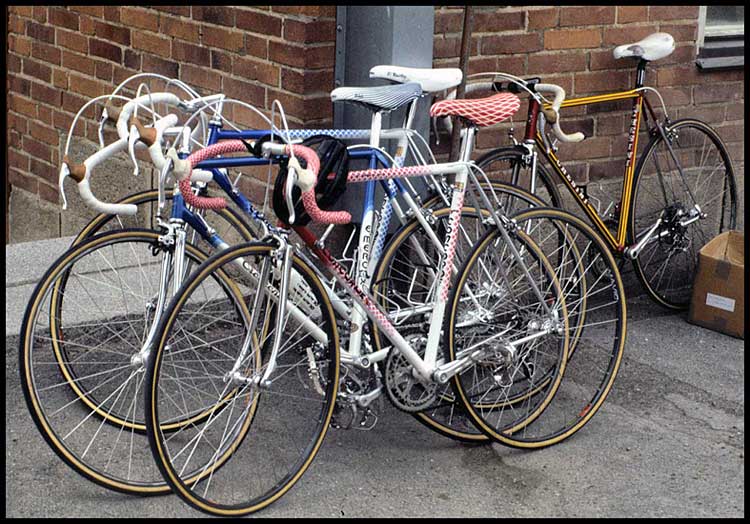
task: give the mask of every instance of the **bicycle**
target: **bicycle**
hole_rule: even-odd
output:
[[[156,462],[173,489],[192,506],[215,515],[236,516],[260,510],[286,493],[310,465],[325,434],[332,411],[331,387],[338,376],[337,335],[331,306],[320,279],[281,232],[277,231],[269,241],[236,246],[213,256],[189,277],[170,303],[158,329],[160,335],[148,366],[147,429]],[[527,447],[548,445],[561,441],[560,435],[538,436],[532,444],[524,431],[542,419],[560,385],[568,358],[569,329],[566,300],[555,271],[534,242],[513,221],[500,219],[490,203],[496,232],[508,254],[499,267],[508,304],[513,296],[520,309],[491,320],[505,327],[487,340],[503,342],[481,346],[477,344],[449,354],[442,365],[437,353],[453,270],[452,266],[469,169],[466,163],[477,126],[474,113],[455,106],[449,112],[474,122],[464,135],[461,162],[349,173],[349,182],[440,173],[456,175],[448,229],[438,269],[438,284],[426,341],[403,335],[374,300],[324,248],[306,239],[313,252],[334,275],[338,283],[365,310],[369,318],[394,345],[385,355],[371,355],[369,361],[385,360],[385,387],[392,402],[405,411],[421,411],[433,404],[438,396],[438,385],[479,365],[493,369],[494,385],[505,386],[505,398],[493,400],[491,408],[499,430],[493,436],[497,441]],[[274,434],[275,439],[302,435],[296,424],[302,413],[295,399],[305,396],[313,412],[303,441],[273,449],[287,458],[267,483],[259,477],[276,467],[260,437],[271,423],[258,410],[270,395],[275,418],[284,407],[295,430]],[[202,348],[221,344],[222,362],[211,361],[215,371],[201,379],[213,381],[210,394],[196,402],[172,402],[183,380],[188,383],[197,378],[182,357],[199,358],[190,340],[199,340]],[[216,333],[203,333],[193,316],[209,304],[233,319],[231,337],[242,344],[225,346],[226,331],[215,341]],[[351,219],[348,213],[320,211],[315,203],[314,178],[309,173],[302,177],[302,198],[306,212],[317,222],[345,223]],[[198,427],[183,427],[169,436],[161,429],[173,420],[209,406],[221,406],[212,419]],[[194,166],[213,154],[245,150],[240,142],[213,145],[187,160]],[[290,274],[300,274],[307,287],[306,299],[289,292]],[[282,314],[290,307],[304,308],[312,314],[303,318]],[[467,291],[470,304],[485,293],[480,286]],[[501,97],[483,103],[497,111],[508,99]],[[248,464],[252,464],[252,479],[242,476]],[[227,489],[227,484],[236,487],[241,477],[242,489]],[[246,451],[248,442],[261,449]],[[572,265],[580,267],[580,259],[574,257]],[[616,266],[609,267],[610,274],[617,275]],[[289,406],[273,398],[287,398]],[[290,174],[286,184],[296,183]],[[243,311],[241,304],[253,304]],[[580,425],[562,437],[570,436]]]
[[[657,32],[637,43],[618,46],[614,51],[615,58],[630,58],[637,61],[634,89],[580,98],[567,98],[561,108],[582,106],[624,100],[633,100],[624,173],[620,199],[602,211],[589,195],[586,185],[578,185],[558,157],[556,144],[546,135],[545,122],[555,123],[554,116],[548,113],[548,106],[530,96],[525,130],[522,141],[513,140],[514,145],[489,152],[477,160],[477,165],[495,177],[529,189],[554,207],[563,207],[558,187],[559,181],[605,240],[613,253],[623,261],[631,260],[639,280],[653,299],[667,308],[685,310],[689,305],[699,249],[714,236],[736,226],[737,193],[731,160],[718,134],[708,124],[693,118],[670,119],[662,98],[657,89],[644,85],[647,63],[669,55],[675,47],[672,36]],[[467,85],[467,93],[485,89],[533,92],[539,79],[524,80],[505,73],[483,73],[472,77],[493,76],[499,80],[479,82]],[[639,158],[638,152],[639,132],[642,125],[648,127],[648,142]],[[659,120],[647,96],[653,92],[661,103],[664,116]],[[546,161],[546,166],[538,161],[540,154]]]

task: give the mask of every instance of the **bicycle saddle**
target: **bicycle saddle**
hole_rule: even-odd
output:
[[[660,32],[652,34],[638,42],[619,46],[614,49],[613,54],[615,59],[630,57],[639,58],[647,61],[651,61],[666,57],[674,51],[675,45],[673,37],[667,33]]]
[[[503,121],[512,116],[520,108],[520,99],[515,94],[504,92],[489,97],[477,99],[464,99],[442,100],[432,105],[429,116],[455,116],[463,118],[478,127],[486,127]]]
[[[426,93],[432,93],[450,89],[460,84],[463,77],[462,71],[457,68],[441,68],[437,69],[427,68],[416,68],[388,65],[379,65],[372,68],[369,73],[370,78],[386,79],[392,81],[402,83],[416,82],[420,84],[422,89]]]
[[[405,84],[401,84],[373,87],[341,87],[334,89],[331,93],[331,100],[334,102],[349,102],[361,104],[372,110],[377,111],[383,110],[388,111],[394,110],[422,95],[422,89],[419,83],[409,83]]]

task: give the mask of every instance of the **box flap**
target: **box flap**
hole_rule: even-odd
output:
[[[718,260],[725,260],[734,265],[744,267],[744,232],[732,230],[733,231],[727,231],[716,236],[700,249],[700,255],[709,257]]]

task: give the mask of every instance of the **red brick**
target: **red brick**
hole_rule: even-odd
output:
[[[95,69],[95,61],[89,57],[76,54],[65,51],[63,51],[62,58],[62,66],[77,71],[93,76]]]
[[[94,27],[95,33],[98,38],[127,46],[131,44],[131,33],[129,28],[117,26],[95,20],[94,23]],[[143,35],[147,33],[139,33]]]
[[[43,105],[39,105],[37,108],[38,115],[37,120],[39,124],[45,124],[51,126],[53,123],[53,108]]]
[[[30,122],[30,132],[31,136],[43,142],[57,147],[59,144],[59,133],[56,129],[39,124],[35,122]]]
[[[58,89],[52,88],[46,85],[35,82],[31,82],[31,97],[36,100],[55,106],[59,106],[61,99],[61,93]]]
[[[48,83],[51,81],[51,73],[52,69],[48,66],[30,59],[22,59],[23,67],[23,72],[25,75],[32,76]]]
[[[284,39],[290,41],[303,43],[326,42],[331,42],[335,41],[336,33],[336,25],[334,20],[314,22],[303,22],[287,18],[284,21]]]
[[[57,204],[59,201],[59,190],[57,185],[51,185],[40,182],[38,185],[38,193],[40,197],[44,200]],[[57,172],[57,169],[50,165],[50,169],[55,172]],[[57,182],[54,179],[53,182]]]
[[[684,19],[697,20],[699,11],[699,6],[695,5],[695,6],[654,5],[649,8],[649,20],[658,21]]]
[[[125,49],[123,60],[123,65],[127,68],[135,70],[139,70],[141,62],[141,54],[133,51],[129,49]]]
[[[294,15],[301,15],[313,17],[326,17],[330,18],[335,16],[335,10],[336,6],[332,5],[314,5],[292,6],[276,6],[272,6],[272,11],[277,12],[286,13]]]
[[[534,9],[530,9],[527,11],[528,23],[528,30],[539,29],[550,29],[558,26],[559,8],[555,7],[556,8]]]
[[[172,58],[179,62],[186,62],[192,64],[210,67],[210,50],[206,47],[202,47],[175,40],[172,43]]]
[[[613,135],[620,134],[625,132],[626,119],[626,115],[599,115],[596,119],[596,134],[601,136],[608,135]]]
[[[695,105],[716,102],[724,102],[732,104],[743,99],[744,85],[743,81],[733,83],[718,83],[708,88],[696,87],[693,92]]]
[[[9,11],[14,13],[20,16],[23,16],[29,18],[33,16],[33,6],[10,6]]]
[[[106,21],[118,23],[126,21],[121,20],[121,8],[119,7],[112,6],[103,11],[103,16]]]
[[[79,17],[79,26],[80,26],[79,30],[82,34],[91,35],[95,35],[94,19],[88,16],[84,15]]]
[[[548,30],[544,32],[544,47],[547,49],[578,49],[598,47],[601,43],[601,29],[569,29],[567,30]]]
[[[659,92],[664,100],[666,107],[671,108],[677,106],[692,104],[692,98],[691,93],[693,89],[689,86],[681,87],[670,87],[660,88]]]
[[[51,160],[43,162],[35,158],[31,158],[30,165],[30,171],[36,176],[47,182],[56,183],[58,182],[59,171],[50,164]],[[40,186],[44,185],[40,182]]]
[[[67,89],[68,87],[68,74],[66,71],[59,69],[55,69],[53,72],[53,85],[58,88]]]
[[[132,48],[141,50],[168,58],[170,55],[170,50],[171,40],[149,32],[139,32],[134,35],[132,44]]]
[[[15,169],[9,169],[9,183],[14,188],[19,188],[34,194],[37,194],[38,181],[32,177],[22,173]]]
[[[561,146],[559,156],[567,161],[574,160],[586,160],[594,158],[605,158],[610,156],[610,149],[612,145],[612,141],[610,137],[604,137],[588,136],[583,142],[576,144],[565,144]]]
[[[104,17],[103,16],[103,12],[104,8],[103,6],[69,6],[68,9],[70,10],[100,18]]]
[[[107,81],[112,81],[113,73],[113,64],[105,62],[98,62],[97,60],[95,67],[95,74],[96,78]]]
[[[615,22],[615,6],[584,6],[582,7],[562,7],[560,14],[560,26],[586,26],[612,24]]]
[[[8,72],[21,72],[21,59],[19,56],[9,53],[6,57],[6,65]]]
[[[527,53],[542,50],[542,41],[541,34],[537,32],[530,32],[524,34],[514,35],[510,38],[509,35],[501,35],[485,36],[481,38],[481,54],[485,55]]]
[[[491,10],[482,10],[475,7],[472,25],[472,33],[485,32],[497,33],[502,31],[525,30],[525,13],[521,11],[505,11],[499,12],[494,6]],[[459,32],[463,27],[463,17],[462,17]]]
[[[233,58],[234,54],[227,53],[222,51],[212,49],[210,52],[211,64],[211,69],[218,70],[222,71],[226,73],[232,73],[233,69]]]
[[[189,17],[190,15],[190,6],[152,6],[151,8],[164,12],[169,13],[180,16]]]
[[[594,50],[590,51],[590,64],[589,66],[592,71],[606,69],[625,69],[629,70],[634,68],[634,64],[632,60],[626,59],[615,59],[611,49],[605,49],[603,50]]]
[[[697,38],[698,27],[697,23],[691,23],[687,24],[682,24],[668,25],[662,24],[658,27],[660,31],[668,33],[673,36],[675,42],[687,42],[694,43]]]
[[[452,33],[461,32],[463,25],[463,11],[444,11],[436,10],[434,16],[434,33]]]
[[[180,19],[165,15],[160,16],[160,32],[164,34],[192,42],[198,43],[200,39],[200,24],[197,23],[191,20]]]
[[[468,65],[467,74],[472,74],[491,71],[496,71],[501,69],[497,67],[497,57],[483,57],[470,57]],[[502,69],[506,71],[510,72],[510,70]]]
[[[617,23],[621,24],[637,22],[643,22],[647,20],[648,12],[648,6],[617,6]]]
[[[12,14],[8,16],[8,32],[11,33],[21,34],[25,34],[26,26],[26,21],[18,16]]]
[[[109,86],[105,83],[75,74],[71,74],[69,79],[71,91],[90,97],[95,97],[110,92]]]
[[[283,68],[281,74],[281,85],[282,89],[298,94],[324,93],[328,96],[333,87],[333,71],[328,70],[299,72],[291,69]]]
[[[495,71],[500,71],[521,76],[527,74],[526,59],[523,55],[518,56],[504,56],[498,57]]]
[[[44,25],[29,21],[26,25],[26,34],[31,38],[38,41],[54,44],[55,38],[53,27]]]
[[[31,138],[28,134],[23,137],[23,148],[26,153],[33,157],[50,162],[51,160],[51,149],[48,145]]]
[[[268,40],[266,39],[257,37],[250,34],[245,34],[245,47],[246,53],[260,58],[267,59],[268,57]]]
[[[542,74],[566,72],[581,71],[586,69],[586,54],[576,51],[570,52],[547,54],[533,54],[528,57],[528,71],[532,74],[538,73]]]
[[[237,10],[235,14],[236,18],[236,28],[261,34],[267,36],[281,36],[282,32],[282,19],[276,16],[254,10],[247,11],[245,10]],[[288,24],[291,19],[286,19],[284,23]],[[284,37],[288,38],[290,36],[285,33]]]
[[[240,32],[217,27],[212,27],[204,25],[202,28],[202,41],[203,45],[225,49],[231,51],[238,51],[244,49],[244,34]]]
[[[144,72],[153,72],[161,74],[165,76],[173,77],[177,77],[179,67],[177,63],[173,61],[164,59],[151,55],[146,54],[142,56],[142,68]]]
[[[633,26],[604,28],[602,45],[606,45],[617,46],[638,41],[657,31],[656,25],[642,25],[640,26]]]
[[[229,77],[224,77],[223,82],[223,89],[226,94],[231,97],[236,98],[250,104],[263,106],[265,101],[265,89],[258,85]]]
[[[132,26],[153,31],[157,31],[159,24],[159,14],[148,9],[143,8],[121,7],[120,14],[120,19],[125,26]],[[105,11],[109,9],[108,7]]]
[[[42,6],[34,6],[33,8],[32,15],[35,20],[41,23],[47,23],[47,8]]]
[[[118,63],[122,63],[122,49],[118,46],[111,44],[106,41],[94,38],[90,38],[89,43],[89,50],[90,54],[96,56]]]
[[[588,93],[618,90],[627,88],[629,79],[628,72],[622,71],[607,71],[603,72],[579,73],[575,76],[575,92],[577,96]]]
[[[9,51],[13,51],[20,55],[27,56],[31,55],[32,40],[27,37],[13,35],[9,35]]]
[[[87,99],[69,91],[65,91],[63,94],[63,100],[62,107],[65,112],[76,114],[87,101]],[[93,118],[95,115],[95,110],[92,105],[82,113],[85,118]],[[80,127],[79,123],[76,129]]]
[[[17,150],[9,149],[7,153],[8,166],[16,168],[22,171],[29,171],[29,157],[25,154]]]
[[[228,26],[234,26],[234,8],[226,6],[193,6],[192,11],[192,17],[196,20],[198,20],[213,24]]]
[[[236,57],[234,63],[234,74],[246,80],[255,80],[270,85],[279,86],[280,67],[277,65],[248,58]]]
[[[49,7],[49,14],[50,24],[76,31],[79,29],[79,15],[64,8],[56,7]]]
[[[77,32],[68,31],[64,29],[56,29],[57,45],[63,47],[82,53],[87,53],[88,49],[88,39]]]
[[[12,110],[30,117],[35,118],[37,117],[37,113],[36,104],[27,98],[10,93],[8,96],[9,100],[9,108]]]
[[[31,83],[28,79],[22,78],[16,75],[8,75],[9,85],[9,91],[18,94],[25,96],[30,96]]]
[[[182,64],[180,70],[180,79],[191,85],[196,85],[215,92],[221,90],[222,75],[214,71],[208,70],[205,68],[192,66],[188,64]]]

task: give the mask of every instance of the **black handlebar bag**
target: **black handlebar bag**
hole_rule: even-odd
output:
[[[345,192],[348,172],[349,158],[346,144],[339,139],[326,135],[315,135],[303,141],[301,145],[308,147],[315,150],[320,160],[320,167],[315,188],[317,202],[320,209],[329,210]],[[272,201],[274,213],[283,223],[288,223],[289,217],[285,197],[285,188],[288,172],[288,158],[279,161],[279,173],[275,182]],[[295,216],[295,225],[307,225],[311,220],[304,208],[301,198],[301,190],[296,185],[293,189],[293,197]],[[306,161],[301,158],[297,158],[303,168],[307,167]]]

